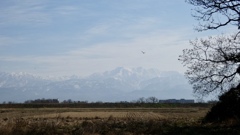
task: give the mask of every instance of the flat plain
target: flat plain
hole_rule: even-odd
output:
[[[107,134],[111,135],[120,134],[124,135],[151,134],[193,134],[194,131],[197,134],[213,134],[230,133],[239,134],[239,129],[225,129],[225,127],[208,124],[202,125],[201,120],[211,108],[207,107],[165,107],[163,108],[0,108],[0,135],[7,135],[20,134],[18,135],[33,134],[62,134],[66,135],[75,134],[85,135],[92,134]]]
[[[1,108],[0,111],[0,119],[2,120],[6,119],[9,120],[19,118],[25,119],[40,118],[47,118],[52,119],[60,117],[66,118],[89,119],[96,119],[96,117],[100,119],[105,119],[111,117],[118,119],[134,118],[139,119],[180,119],[184,118],[188,119],[192,119],[196,120],[204,116],[209,109],[210,108],[203,108],[194,107],[190,108]]]

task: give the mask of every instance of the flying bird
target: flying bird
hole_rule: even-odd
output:
[[[146,52],[142,51],[141,51],[144,55]]]

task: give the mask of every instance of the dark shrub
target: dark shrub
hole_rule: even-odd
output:
[[[219,102],[216,103],[207,114],[204,119],[205,122],[222,122],[228,120],[234,120],[239,123],[240,117],[240,83],[236,88],[232,88],[219,97]]]

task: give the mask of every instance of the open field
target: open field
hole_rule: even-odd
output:
[[[208,112],[209,108],[199,107],[183,108],[185,107],[179,107],[175,108],[0,108],[0,135],[9,134],[50,134],[77,134],[124,134],[128,135],[135,134],[202,134],[213,134],[230,133],[239,134],[240,132],[236,127],[227,127],[223,125],[201,124],[200,119]]]
[[[89,118],[89,119],[93,118],[98,117],[103,119],[112,116],[112,117],[121,119],[129,117],[139,118],[154,119],[165,119],[186,118],[190,118],[197,119],[204,116],[208,110],[208,108],[36,108],[38,109],[32,108],[10,108],[6,109],[2,108],[4,109],[0,109],[0,118],[2,119],[6,118],[9,119],[20,118],[20,117],[25,119],[28,118],[52,118],[61,116],[62,117],[68,117],[85,118]]]

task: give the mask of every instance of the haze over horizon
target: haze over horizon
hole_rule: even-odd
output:
[[[61,100],[61,101],[69,99],[77,101],[88,101],[92,102],[101,101],[107,102],[130,101],[136,100],[142,97],[146,98],[151,97],[155,97],[161,99],[194,99],[192,92],[191,86],[187,82],[183,75],[176,72],[161,72],[157,70],[153,69],[136,68],[132,69],[120,67],[117,68],[109,71],[101,73],[96,73],[90,76],[86,77],[80,77],[76,76],[56,78],[44,78],[37,76],[29,74],[19,73],[10,73],[0,72],[0,89],[1,93],[0,98],[0,103],[9,101],[18,102],[22,103],[27,100],[41,99],[43,98],[48,99],[48,98]]]
[[[86,76],[96,72],[101,72],[113,69],[117,67],[126,67],[133,68],[137,67],[150,68],[155,68],[161,71],[177,71],[182,73],[186,70],[177,59],[184,49],[189,47],[189,40],[198,37],[204,37],[215,33],[232,31],[230,28],[221,30],[198,33],[193,28],[197,25],[197,21],[191,16],[191,6],[183,0],[174,1],[164,0],[160,1],[156,0],[145,0],[141,1],[133,0],[123,0],[119,1],[115,0],[100,0],[102,1],[74,0],[64,1],[54,0],[50,1],[46,0],[37,1],[29,0],[22,1],[14,0],[9,0],[5,1],[0,1],[0,30],[0,71],[13,72],[24,72],[42,75],[51,75],[56,76],[71,75]],[[142,51],[146,52],[143,55]]]

